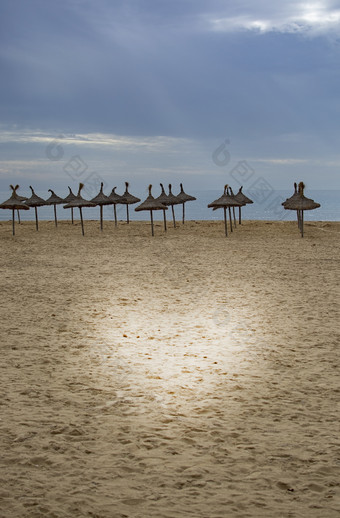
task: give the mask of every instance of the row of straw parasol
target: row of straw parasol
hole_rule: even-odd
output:
[[[84,199],[81,195],[81,191],[84,185],[80,182],[78,192],[75,196],[69,186],[69,195],[65,198],[60,198],[50,189],[51,195],[46,201],[35,194],[34,189],[30,186],[32,193],[30,199],[17,194],[18,186],[11,185],[12,193],[10,199],[0,205],[0,209],[12,209],[12,231],[15,235],[15,211],[17,211],[20,223],[19,210],[28,210],[32,206],[35,210],[36,230],[38,230],[38,216],[37,207],[45,205],[54,205],[54,213],[55,223],[57,227],[57,218],[56,205],[63,204],[65,209],[71,209],[73,224],[73,208],[79,208],[82,232],[84,236],[84,226],[82,208],[100,206],[100,227],[103,231],[103,206],[112,204],[114,208],[115,225],[117,225],[117,219],[116,204],[125,204],[127,223],[129,223],[129,206],[142,200],[128,192],[129,183],[125,181],[125,191],[123,195],[116,194],[114,186],[110,195],[106,196],[103,192],[103,182],[98,194],[90,200]],[[171,183],[169,186],[169,193],[167,194],[161,182],[161,193],[156,199],[152,195],[152,185],[149,185],[149,194],[145,201],[135,208],[135,211],[150,211],[152,237],[154,235],[153,210],[163,210],[164,230],[167,231],[166,210],[171,207],[174,228],[176,226],[174,205],[183,204],[182,220],[183,224],[185,220],[185,202],[196,200],[196,198],[184,192],[182,182],[180,186],[180,192],[177,196],[173,195]],[[227,221],[227,208],[229,213],[230,229],[231,233],[236,226],[235,207],[239,208],[239,225],[242,221],[241,214],[241,208],[254,202],[242,192],[242,185],[235,196],[230,186],[225,185],[223,195],[212,202],[207,206],[215,210],[223,208],[224,216],[225,235],[228,236]],[[301,181],[298,185],[294,182],[294,194],[282,203],[285,210],[296,210],[298,225],[302,238],[304,234],[304,211],[319,208],[320,204],[311,199],[304,196],[305,184]]]
[[[38,207],[46,205],[54,205],[54,212],[55,226],[58,226],[56,205],[63,204],[65,209],[71,209],[72,224],[74,221],[74,216],[73,211],[75,207],[79,209],[82,232],[84,236],[84,226],[82,208],[100,206],[100,229],[103,230],[103,205],[113,205],[115,224],[117,227],[117,216],[116,205],[121,204],[126,205],[126,220],[129,224],[129,206],[142,200],[131,194],[128,189],[129,183],[125,181],[125,191],[123,195],[120,195],[115,192],[116,187],[113,188],[111,194],[107,197],[103,192],[103,183],[101,183],[100,191],[95,197],[90,200],[85,199],[80,195],[84,185],[80,182],[78,192],[76,196],[68,186],[69,192],[67,198],[62,198],[55,194],[53,190],[49,189],[50,196],[46,201],[37,195],[31,185],[30,187],[32,194],[30,198],[17,195],[18,186],[11,185],[12,193],[11,197],[6,201],[0,204],[0,208],[12,210],[12,233],[15,234],[15,211],[17,211],[20,224],[20,210],[29,210],[32,206],[35,210],[36,231],[39,229],[38,212]],[[183,208],[182,213],[182,222],[185,223],[185,203],[188,201],[194,201],[196,198],[184,192],[183,186],[181,182],[180,187],[180,192],[177,196],[173,195],[171,183],[169,186],[169,194],[166,194],[163,184],[160,184],[161,188],[161,193],[159,197],[155,199],[151,193],[151,186],[149,186],[149,196],[142,204],[135,209],[136,211],[149,210],[151,218],[152,235],[154,235],[152,212],[154,210],[163,210],[164,218],[164,230],[167,231],[165,210],[171,206],[174,226],[176,228],[176,222],[174,210],[174,205],[181,204]]]
[[[239,224],[241,224],[241,207],[254,202],[244,194],[241,187],[238,193],[234,196],[232,189],[226,184],[222,196],[208,205],[208,206],[214,210],[221,208],[224,210],[224,217],[225,235],[228,236],[227,223],[227,208],[229,212],[230,230],[233,231],[233,226],[231,208],[233,211],[234,227],[236,227],[235,207],[239,207]],[[304,195],[305,184],[301,181],[298,185],[294,182],[294,194],[283,202],[282,205],[286,210],[295,210],[297,213],[297,217],[298,227],[303,238],[304,234],[304,210],[313,210],[320,207],[320,204],[309,198]]]

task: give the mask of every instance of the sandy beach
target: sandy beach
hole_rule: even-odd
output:
[[[85,221],[85,238],[81,234],[80,225],[62,221],[56,230],[53,222],[42,221],[37,233],[33,221],[17,225],[14,238],[10,222],[0,222],[1,260],[1,309],[0,518],[227,518],[231,517],[338,518],[340,514],[340,385],[339,381],[340,305],[340,222],[305,222],[305,238],[301,238],[295,222],[268,222],[246,221],[225,239],[222,222],[187,222],[164,233],[161,222],[157,221],[152,239],[149,222],[105,223],[101,234],[98,221]]]

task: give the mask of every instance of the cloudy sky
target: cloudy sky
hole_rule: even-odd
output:
[[[263,179],[275,189],[290,187],[295,180],[304,180],[310,189],[340,189],[340,2],[326,1],[239,0],[57,0],[2,0],[0,4],[0,191],[6,190],[9,183],[18,182],[24,189],[31,183],[41,195],[50,187],[65,191],[68,185],[75,186],[81,180],[95,185],[101,178],[109,188],[116,184],[120,193],[125,179],[139,192],[150,182],[154,184],[183,181],[188,190],[221,188],[225,182],[244,183],[247,191],[248,171],[252,171],[252,179]]]

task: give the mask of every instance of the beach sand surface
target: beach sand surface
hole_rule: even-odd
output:
[[[1,313],[0,518],[174,518],[285,517],[338,518],[340,514],[339,352],[340,334],[340,222],[305,222],[305,238],[301,238],[295,222],[266,222],[246,221],[226,238],[222,221],[188,222],[164,233],[161,222],[156,222],[153,239],[148,222],[114,223],[105,220],[102,234],[97,221],[86,221],[84,238],[79,225],[61,221],[56,229],[53,222],[42,221],[38,233],[32,221],[16,225],[16,236],[11,236],[11,222],[0,222]]]

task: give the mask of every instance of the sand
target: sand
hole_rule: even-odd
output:
[[[0,222],[1,260],[1,313],[0,516],[6,518],[65,518],[74,517],[113,518],[340,517],[340,435],[339,431],[340,389],[338,364],[340,336],[339,323],[340,223],[307,222],[302,240],[294,222],[246,222],[227,238],[223,237],[223,222],[188,222],[163,234],[161,222],[157,222],[153,239],[147,222],[120,223],[116,230],[112,222],[105,222],[102,235],[97,222],[85,222],[85,238],[78,224],[42,222],[38,233],[31,221],[16,226],[16,237],[11,236],[11,222]]]

